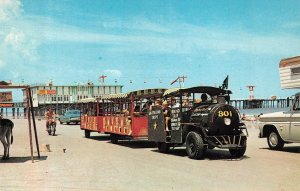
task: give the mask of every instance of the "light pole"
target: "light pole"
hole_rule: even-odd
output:
[[[102,90],[102,95],[104,95],[104,79],[108,76],[102,75],[100,76],[99,77],[99,81],[101,82]]]
[[[183,89],[184,85],[185,78],[188,78],[185,76],[181,76],[177,77],[173,82],[172,81],[170,85],[172,85],[176,82],[178,81],[181,89],[182,87]]]

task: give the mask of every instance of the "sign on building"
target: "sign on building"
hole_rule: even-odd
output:
[[[12,100],[12,92],[10,91],[8,92],[0,92],[0,102],[12,102],[13,98]]]
[[[8,108],[13,107],[13,103],[0,103],[0,108]]]
[[[37,93],[39,95],[55,95],[56,94],[56,90],[38,90]]]

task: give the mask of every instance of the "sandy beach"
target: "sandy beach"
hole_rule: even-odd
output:
[[[218,190],[268,190],[272,191],[293,190],[300,190],[299,180],[300,176],[299,165],[300,144],[289,145],[282,151],[272,151],[267,148],[266,139],[257,139],[258,129],[253,126],[249,126],[248,130],[250,134],[246,154],[242,159],[232,159],[227,151],[220,149],[208,151],[205,160],[191,160],[187,156],[183,147],[172,150],[170,154],[160,154],[153,145],[146,142],[132,142],[124,141],[117,145],[111,144],[107,135],[93,134],[90,139],[83,138],[83,134],[78,125],[57,125],[57,136],[47,136],[44,125],[45,121],[37,121],[38,134],[40,145],[49,144],[52,152],[41,152],[41,158],[35,157],[34,163],[31,162],[27,121],[23,119],[16,119],[14,130],[14,142],[11,148],[11,160],[0,162],[0,190],[11,191],[20,190],[24,191],[41,190],[68,190],[73,191],[78,190],[103,190],[107,191],[126,190]],[[2,146],[0,150],[2,156]]]

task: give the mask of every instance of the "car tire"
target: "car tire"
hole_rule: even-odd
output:
[[[85,130],[85,138],[90,138],[90,135],[91,131],[87,130]]]
[[[62,124],[64,123],[60,120],[59,119],[60,124]]]
[[[170,149],[170,145],[166,143],[162,142],[158,142],[157,145],[158,149],[160,153],[168,153]]]
[[[192,131],[188,133],[186,139],[186,151],[188,155],[189,158],[194,159],[203,159],[205,154],[205,149],[202,137],[201,136],[201,135],[193,131]]]
[[[281,150],[284,146],[284,142],[276,130],[271,130],[268,135],[267,140],[269,147],[272,150]]]
[[[49,124],[47,128],[48,134],[49,135],[51,135],[51,130],[52,126],[50,125]]]
[[[67,125],[71,124],[69,123],[71,122],[67,122]]]
[[[56,128],[56,124],[52,124],[52,136],[55,136]]]

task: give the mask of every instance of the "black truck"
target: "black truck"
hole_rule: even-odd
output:
[[[248,132],[245,126],[241,121],[239,112],[233,106],[229,105],[231,91],[220,87],[220,88],[208,86],[196,86],[198,87],[171,89],[165,91],[163,99],[169,103],[170,116],[166,118],[164,110],[160,105],[153,106],[148,114],[148,140],[156,142],[158,146],[158,150],[163,153],[167,153],[171,147],[180,146],[186,144],[186,151],[189,158],[196,159],[204,159],[206,149],[212,149],[216,147],[223,149],[229,149],[230,154],[234,157],[238,158],[244,155],[246,149]]]

